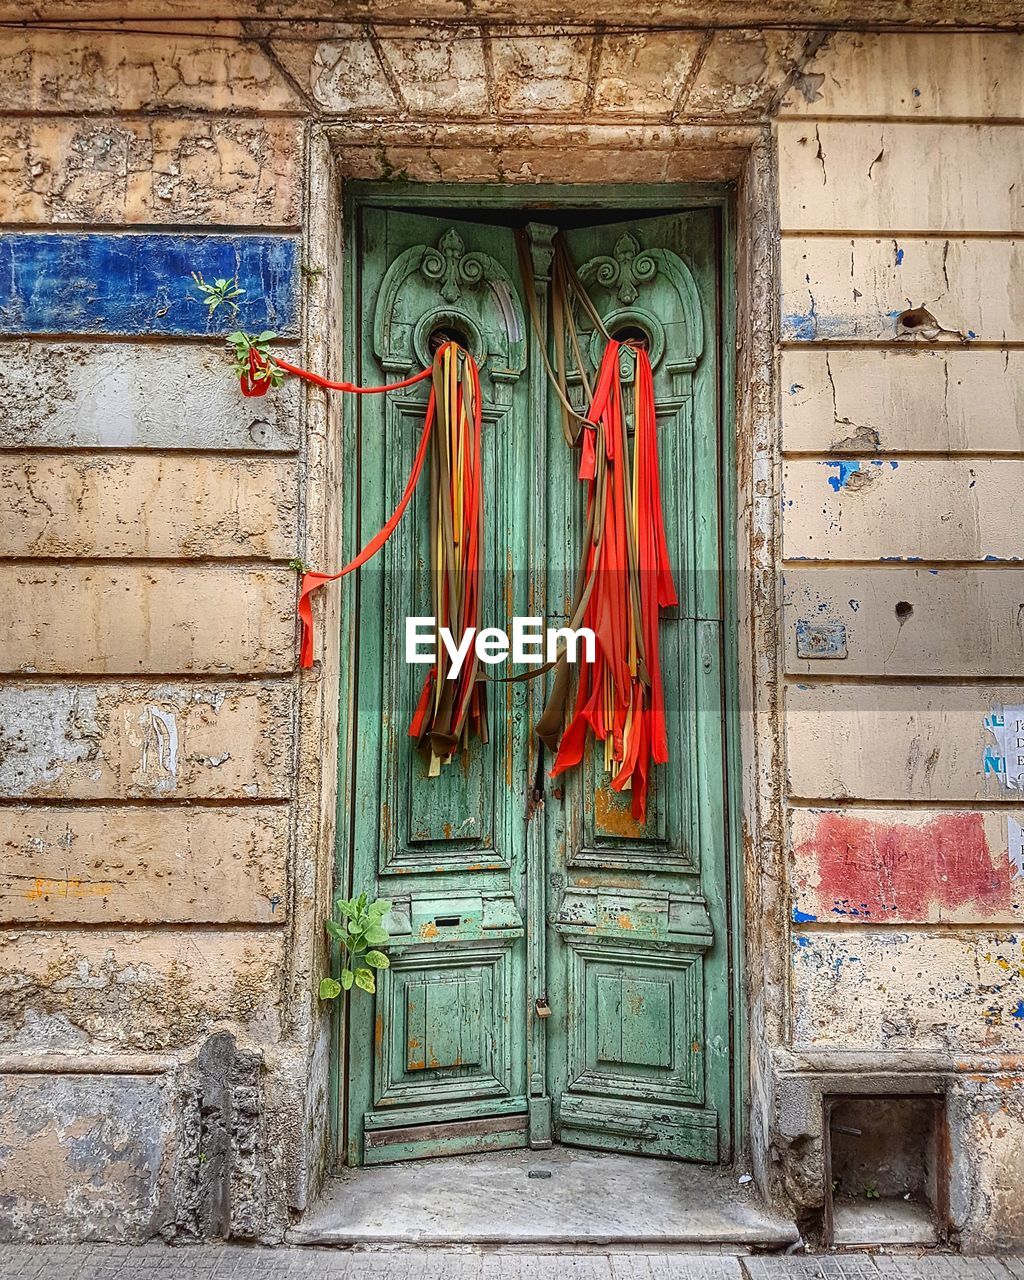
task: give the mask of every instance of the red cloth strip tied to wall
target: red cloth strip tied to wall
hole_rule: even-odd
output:
[[[592,426],[585,430],[579,476],[588,486],[588,525],[594,529],[586,555],[586,578],[590,587],[582,623],[593,630],[596,640],[594,663],[582,662],[574,713],[558,745],[552,777],[582,762],[588,729],[604,744],[606,769],[613,773],[612,789],[631,792],[631,810],[637,821],[645,822],[650,764],[667,762],[668,751],[659,648],[659,610],[677,604],[666,539],[661,499],[653,377],[647,351],[610,341],[605,350],[589,415]],[[635,361],[633,446],[630,450],[620,366],[625,349]]]
[[[391,537],[406,511],[429,454],[431,483],[430,528],[434,613],[438,628],[446,626],[458,640],[467,628],[478,628],[480,600],[480,564],[483,536],[481,468],[482,403],[478,369],[471,356],[455,343],[447,343],[437,351],[432,366],[405,380],[377,387],[360,387],[350,383],[332,381],[274,356],[275,366],[323,388],[356,394],[379,394],[404,388],[431,377],[432,383],[423,428],[407,484],[392,515],[355,558],[334,574],[307,571],[302,579],[297,610],[300,622],[300,668],[312,667],[314,646],[312,594],[326,583],[340,579],[368,562]],[[487,741],[486,702],[475,656],[466,660],[457,680],[447,680],[448,656],[438,638],[439,665],[429,670],[408,732],[419,745],[430,749],[430,773],[436,774],[473,732]],[[242,382],[270,385],[258,363]]]

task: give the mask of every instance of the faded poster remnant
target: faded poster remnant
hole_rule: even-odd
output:
[[[1024,879],[1024,828],[1013,817],[1007,817],[1007,826],[1008,859],[1011,870],[1011,879]]]
[[[993,735],[998,745],[996,753],[986,746],[983,758],[984,772],[1001,775],[1001,781],[1006,788],[1016,790],[1024,789],[1024,705],[1018,704],[993,708],[992,712],[985,720],[985,728]]]

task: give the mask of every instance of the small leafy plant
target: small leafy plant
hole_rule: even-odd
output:
[[[236,279],[219,278],[210,283],[205,280],[201,273],[193,271],[191,275],[202,298],[203,303],[208,309],[208,314],[212,315],[222,304],[230,309],[233,315],[237,315],[239,309],[235,300],[245,294],[246,290],[238,286]]]
[[[376,990],[375,971],[388,968],[390,963],[387,955],[377,948],[390,943],[391,931],[399,931],[405,924],[403,916],[392,910],[391,902],[381,899],[370,902],[366,893],[350,900],[338,899],[335,905],[340,920],[329,919],[325,923],[326,932],[341,944],[343,951],[343,964],[339,980],[329,977],[322,978],[319,987],[319,998],[330,1001],[355,986],[371,994]]]
[[[239,378],[248,379],[255,383],[268,382],[272,388],[277,388],[284,382],[285,374],[272,359],[269,344],[277,335],[272,331],[264,331],[257,335],[250,336],[240,330],[227,335],[226,343],[233,349],[234,360],[233,367],[234,372]]]
[[[248,397],[265,395],[268,390],[277,388],[285,381],[285,373],[271,355],[270,344],[278,335],[269,330],[252,335],[239,330],[227,335],[226,343],[232,354],[233,373],[239,379],[242,394]],[[239,286],[236,278],[218,278],[211,282],[206,281],[201,272],[190,271],[191,278],[210,317],[222,306],[230,312],[232,320],[237,321],[240,309],[237,300],[248,292]]]

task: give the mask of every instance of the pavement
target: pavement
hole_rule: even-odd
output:
[[[170,1246],[156,1243],[139,1246],[79,1244],[71,1245],[8,1245],[0,1249],[0,1280],[180,1280],[304,1280],[315,1277],[325,1280],[1024,1280],[1024,1256],[966,1257],[948,1254],[866,1254],[766,1256],[664,1251],[561,1252],[465,1246],[460,1249],[368,1249],[359,1251],[305,1247],[267,1247],[213,1244]]]

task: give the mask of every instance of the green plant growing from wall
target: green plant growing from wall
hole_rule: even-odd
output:
[[[208,309],[208,314],[212,315],[222,304],[236,316],[239,309],[235,300],[245,294],[246,290],[238,286],[236,279],[219,278],[210,283],[205,280],[201,273],[194,271],[190,274],[202,298],[203,303]]]
[[[233,351],[233,372],[238,378],[249,377],[255,382],[269,381],[271,388],[277,388],[282,384],[286,375],[273,361],[270,356],[270,343],[277,335],[272,331],[264,331],[257,335],[248,335],[240,330],[227,335],[226,342]],[[254,352],[258,358],[254,361],[250,355]]]
[[[329,977],[322,978],[319,987],[319,997],[324,1000],[334,999],[355,986],[371,994],[376,990],[375,971],[386,969],[390,963],[387,955],[379,949],[390,942],[392,932],[408,930],[408,922],[402,914],[393,910],[391,902],[383,899],[370,902],[366,893],[349,900],[339,898],[334,905],[339,919],[328,919],[325,923],[326,932],[340,944],[343,950],[343,961],[339,980]]]
[[[285,373],[273,361],[270,351],[270,344],[277,336],[275,332],[268,330],[252,336],[240,330],[229,334],[225,340],[233,355],[233,372],[235,376],[248,381],[249,385],[258,388],[260,383],[268,383],[271,388],[278,388],[285,380]],[[247,292],[239,286],[236,279],[220,278],[208,283],[200,272],[191,271],[191,277],[211,317],[222,305],[234,320],[239,314],[239,306],[236,300]]]

